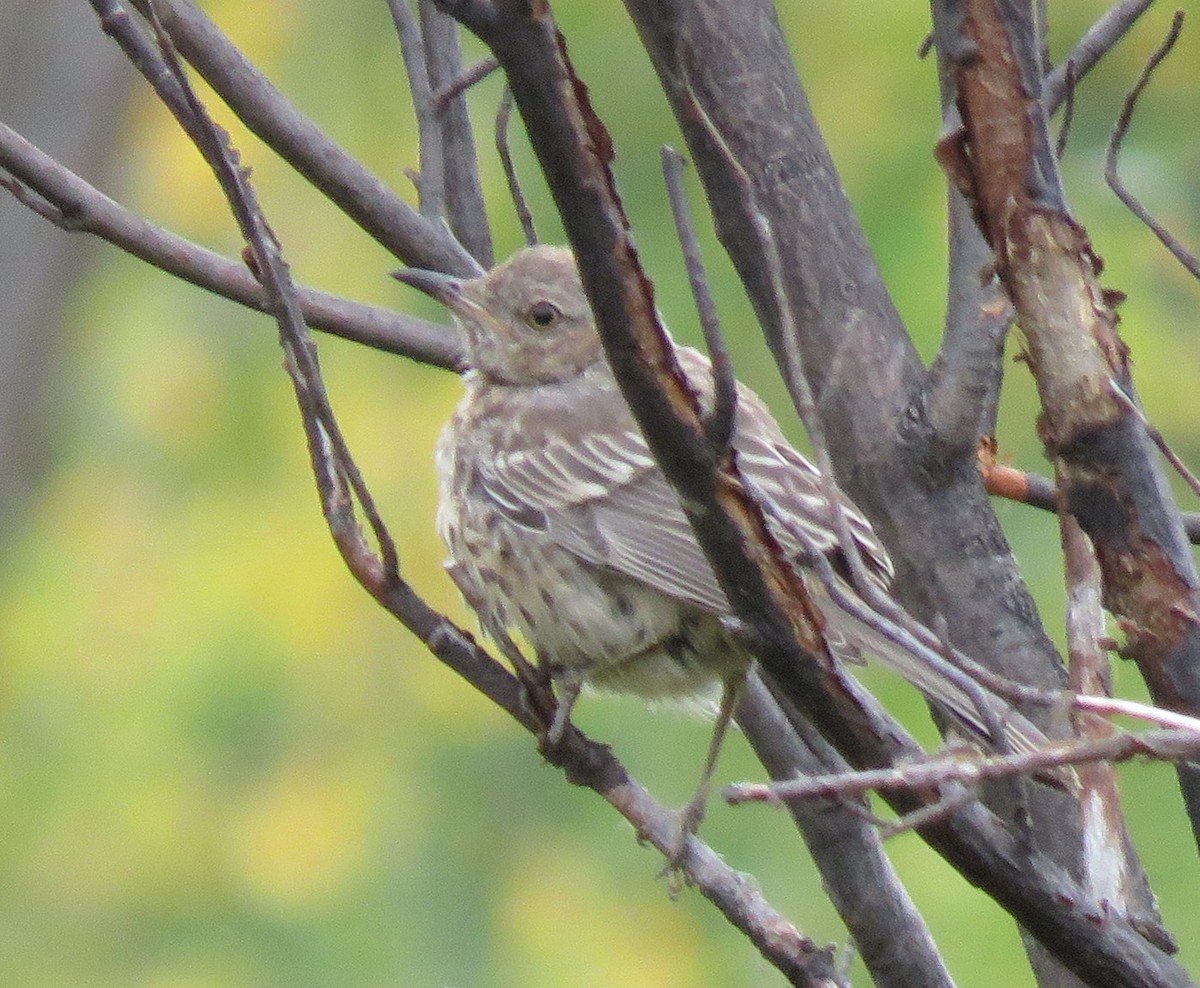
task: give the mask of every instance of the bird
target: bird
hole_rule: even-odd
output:
[[[436,445],[435,460],[440,483],[437,526],[449,553],[447,569],[488,636],[505,643],[518,631],[554,683],[561,701],[550,733],[561,731],[581,688],[637,695],[649,701],[710,702],[720,689],[721,710],[700,789],[685,812],[685,828],[698,826],[721,739],[753,657],[735,632],[732,607],[622,394],[608,364],[572,250],[537,244],[522,249],[480,277],[465,279],[412,267],[393,276],[445,305],[461,330],[466,352],[463,396]],[[988,741],[997,722],[1020,750],[1045,740],[1035,727],[989,692],[992,718],[980,715],[978,698],[837,604],[805,561],[818,551],[831,561],[845,594],[862,599],[850,578],[820,473],[787,439],[762,399],[739,381],[731,445],[741,475],[760,495],[768,530],[795,565],[824,621],[822,633],[834,659],[859,665],[867,654],[899,672],[976,737]],[[836,493],[869,582],[890,594],[894,567],[866,516],[841,492]],[[709,358],[693,348],[674,344],[676,359],[702,406],[712,407],[715,387]]]

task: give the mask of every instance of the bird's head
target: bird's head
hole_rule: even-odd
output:
[[[465,334],[468,366],[486,377],[511,385],[532,385],[567,380],[602,358],[601,344],[572,253],[562,247],[540,245],[523,249],[479,278],[461,279],[435,272],[411,268],[395,273],[395,277],[445,304]]]

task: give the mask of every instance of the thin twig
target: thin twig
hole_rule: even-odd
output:
[[[495,143],[511,196],[527,245],[535,245],[539,242],[533,218],[519,181],[511,153],[509,138],[511,116],[514,105],[511,89],[506,86],[498,107],[495,124]]]
[[[433,97],[435,107],[440,111],[453,99],[484,79],[499,68],[499,61],[490,55],[465,71],[438,90]]]
[[[1142,409],[1115,380],[1110,380],[1110,387],[1115,400],[1128,412],[1136,417],[1144,428],[1154,444],[1196,496],[1200,496],[1200,479],[1196,475],[1171,448],[1160,431],[1150,422]]]
[[[712,409],[705,415],[704,425],[706,436],[718,461],[726,455],[736,427],[737,401],[737,384],[729,354],[720,327],[718,314],[707,280],[694,225],[688,208],[682,181],[685,159],[673,148],[665,145],[662,150],[662,162],[666,187],[679,241],[681,246],[695,304],[712,367],[714,401]]]
[[[254,271],[267,293],[269,305],[279,324],[286,367],[293,380],[322,500],[335,537],[350,537],[356,558],[367,551],[355,524],[351,534],[339,522],[354,522],[350,494],[358,501],[375,538],[385,583],[393,583],[400,577],[397,548],[350,453],[322,384],[315,348],[304,321],[288,267],[248,179],[249,172],[242,165],[225,132],[216,126],[192,89],[174,45],[157,16],[154,0],[149,0],[148,13],[163,60],[183,96],[182,107],[171,109],[212,169],[254,257]]]
[[[420,165],[419,171],[407,173],[417,189],[420,213],[429,220],[445,220],[444,161],[442,135],[426,65],[425,49],[420,28],[416,16],[406,0],[386,0],[401,48],[402,59],[409,84],[410,96],[417,122]]]
[[[1069,58],[1065,66],[1066,90],[1064,113],[1056,143],[1056,157],[1061,161],[1065,153],[1074,116],[1077,79],[1074,63]]]
[[[892,821],[883,821],[880,827],[881,837],[886,840],[948,819],[956,812],[977,799],[977,794],[972,788],[962,787],[953,790],[947,785],[945,794],[938,800],[926,806],[903,815]]]
[[[833,798],[894,790],[920,790],[955,783],[972,787],[984,782],[1095,762],[1121,762],[1140,757],[1161,761],[1180,761],[1194,759],[1200,751],[1200,735],[1195,730],[1165,729],[1135,734],[1119,732],[1101,739],[1056,743],[1053,747],[1015,754],[988,756],[960,753],[935,757],[925,761],[899,764],[886,768],[817,776],[774,783],[741,783],[727,786],[723,792],[725,800],[734,805],[751,802],[776,802],[794,799]]]
[[[472,123],[465,98],[460,94],[439,103],[435,97],[432,105],[441,137],[442,168],[446,218],[453,234],[483,268],[490,269],[495,263],[494,247],[484,198]],[[417,0],[421,32],[424,44],[425,67],[430,87],[436,92],[461,75],[463,71],[459,24],[429,0]]]
[[[403,263],[472,278],[484,270],[443,225],[427,220],[336,143],[273,84],[191,0],[156,0],[156,10],[179,50],[247,127]],[[146,0],[131,0],[140,10],[145,8]]]
[[[1047,116],[1052,116],[1065,99],[1067,88],[1066,65],[1073,65],[1077,84],[1121,39],[1155,0],[1121,0],[1100,16],[1078,41],[1065,60],[1046,75],[1042,83],[1042,100]]]
[[[1106,154],[1105,178],[1107,183],[1124,205],[1149,228],[1174,257],[1196,278],[1200,280],[1200,258],[1189,250],[1155,218],[1125,186],[1118,174],[1118,158],[1137,103],[1156,68],[1171,51],[1179,38],[1184,20],[1184,10],[1177,10],[1166,38],[1149,58],[1137,82],[1125,99],[1122,111],[1112,132]]]
[[[1072,697],[1072,706],[1077,709],[1107,716],[1118,715],[1126,716],[1173,731],[1183,731],[1195,736],[1200,735],[1200,718],[1127,699],[1105,696],[1080,694]]]

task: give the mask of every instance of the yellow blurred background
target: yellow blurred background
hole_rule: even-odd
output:
[[[606,806],[541,764],[531,739],[441,667],[357,587],[342,566],[321,520],[293,398],[270,322],[95,244],[69,293],[69,320],[51,381],[45,469],[34,497],[10,507],[0,541],[0,984],[26,986],[454,985],[775,985],[782,981],[694,892],[669,901],[656,858]],[[943,183],[929,153],[939,130],[933,63],[917,61],[928,8],[892,0],[846,21],[850,4],[782,4],[801,75],[888,281],[924,355],[936,354],[944,293]],[[1125,90],[1167,26],[1159,10],[1082,87],[1065,168],[1069,193],[1107,266],[1106,283],[1129,293],[1122,321],[1148,411],[1182,455],[1200,464],[1194,397],[1200,390],[1198,289],[1101,185],[1103,146]],[[236,42],[330,134],[405,195],[418,156],[397,46],[384,3],[220,2],[203,5]],[[460,390],[453,376],[324,337],[318,342],[331,398],[357,458],[400,544],[405,574],[434,605],[471,624],[440,566],[431,448]],[[556,8],[579,69],[617,141],[617,175],[667,318],[685,339],[697,336],[659,175],[659,145],[679,139],[635,36],[617,7],[564,0]],[[298,281],[439,320],[442,314],[386,276],[396,263],[210,100],[243,155]],[[122,118],[106,191],[168,227],[234,257],[241,245],[212,177],[138,79]],[[1194,33],[1161,69],[1136,120],[1124,168],[1130,182],[1186,242],[1200,246],[1200,103]],[[890,846],[963,987],[1031,984],[1011,922],[909,834]],[[799,842],[775,810],[713,806],[703,835],[817,942],[845,940]],[[1169,768],[1142,765],[1122,770],[1132,827],[1185,963],[1200,969],[1199,868]],[[681,803],[692,787],[709,729],[703,722],[623,701],[583,699],[577,717],[667,804]],[[739,373],[788,420],[787,402],[725,261],[709,232],[704,241]],[[1052,630],[1061,638],[1061,566],[1054,520],[1017,505],[997,506]],[[1026,371],[1013,365],[998,441],[1015,464],[1045,470],[1033,429],[1037,405]],[[499,256],[521,243],[488,134],[501,83],[491,78],[473,94]],[[545,240],[561,236],[522,137],[514,148]],[[1054,26],[1057,55],[1107,6],[1079,1]],[[871,681],[927,739],[919,698],[888,680]],[[721,781],[762,777],[738,738],[721,760]],[[1118,691],[1141,697],[1135,674],[1117,669]],[[0,200],[0,230],[20,206]]]

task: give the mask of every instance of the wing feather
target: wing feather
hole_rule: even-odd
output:
[[[510,425],[491,462],[482,466],[482,486],[511,521],[539,529],[581,559],[647,585],[663,593],[715,613],[726,613],[730,607],[680,506],[677,495],[662,474],[614,384],[590,394],[588,406],[567,416],[528,418]],[[838,549],[816,469],[789,445],[762,402],[749,389],[739,388],[739,423],[733,442],[742,474],[764,495],[768,523],[785,551],[794,556],[803,555],[804,539],[795,534],[797,527],[823,553]],[[871,570],[887,585],[892,567],[865,519],[846,501],[850,525]],[[676,351],[703,403],[711,391],[711,373],[705,356],[681,346]]]

